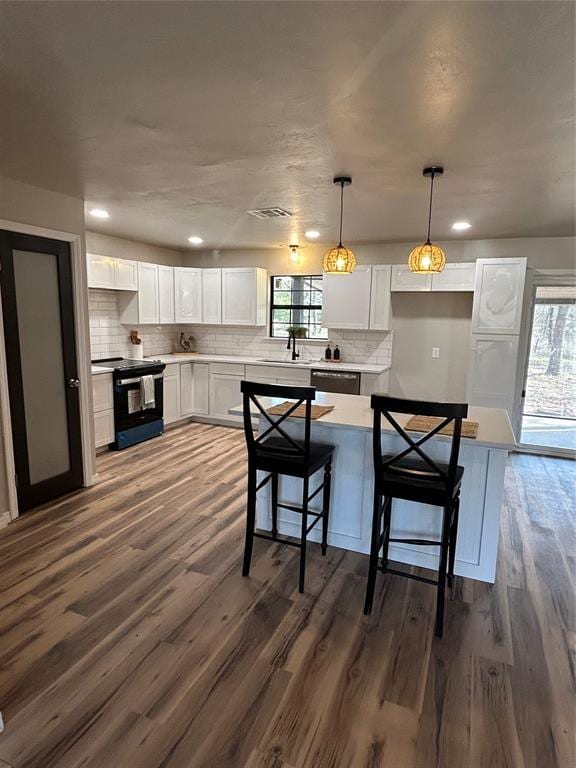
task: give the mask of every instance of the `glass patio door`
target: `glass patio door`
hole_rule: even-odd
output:
[[[563,453],[576,451],[576,285],[541,285],[535,287],[529,354],[524,387],[520,442],[527,447],[541,448],[543,453]]]

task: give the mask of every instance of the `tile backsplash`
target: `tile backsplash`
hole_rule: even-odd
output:
[[[274,357],[289,356],[285,341],[268,338],[268,327],[210,326],[123,326],[120,322],[118,295],[112,290],[89,289],[89,303],[91,354],[92,359],[120,356],[131,357],[132,347],[129,341],[129,332],[132,327],[138,327],[143,343],[145,356],[165,354],[174,351],[181,331],[195,338],[197,351],[204,354],[239,355],[254,357]],[[333,349],[337,343],[341,352],[343,361],[379,364],[391,364],[393,332],[372,331],[330,330],[330,343]],[[298,341],[297,345],[303,359],[317,359],[323,356],[326,342],[304,343]]]

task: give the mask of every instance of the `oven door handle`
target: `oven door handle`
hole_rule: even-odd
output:
[[[138,378],[122,379],[118,379],[115,383],[116,385],[121,386],[139,383],[142,377],[136,377]],[[163,374],[161,373],[153,376],[154,379],[163,379]]]

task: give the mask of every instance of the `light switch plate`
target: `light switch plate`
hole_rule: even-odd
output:
[[[440,357],[440,348],[438,347],[433,347],[432,350],[432,358],[436,358],[435,359]]]

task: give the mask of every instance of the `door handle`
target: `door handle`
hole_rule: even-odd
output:
[[[68,388],[73,389],[79,388],[80,384],[80,383],[79,379],[75,378],[71,378],[67,380],[66,384]]]

